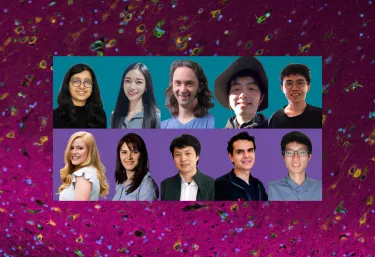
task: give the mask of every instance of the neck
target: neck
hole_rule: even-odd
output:
[[[302,112],[303,112],[303,111],[307,105],[308,104],[304,101],[300,101],[302,102],[289,102],[289,105],[288,106],[291,111]]]
[[[294,174],[290,172],[289,171],[289,176],[296,184],[301,185],[303,184],[306,178],[306,174],[304,170],[302,173]]]
[[[134,171],[130,171],[126,170],[127,180],[133,180],[134,173],[136,173]]]
[[[236,176],[244,181],[248,184],[249,184],[250,170],[245,170],[234,168],[234,172]]]
[[[193,177],[196,175],[197,171],[196,167],[193,171],[186,173],[182,174],[182,173],[179,174],[183,177],[184,181],[188,183],[193,181]]]
[[[179,111],[178,118],[184,120],[189,119],[193,119],[195,117],[194,114],[194,109],[195,105],[191,106],[185,107],[182,106],[179,106]]]
[[[129,109],[128,113],[133,112],[137,113],[141,111],[142,111],[143,107],[143,103],[142,98],[138,98],[140,99],[130,101],[129,105]]]
[[[256,113],[251,113],[253,114],[245,115],[236,115],[236,119],[239,124],[239,125],[243,125],[242,124],[255,118]]]
[[[73,105],[78,107],[82,107],[85,106],[86,102],[86,100],[82,101],[78,100],[72,98]]]

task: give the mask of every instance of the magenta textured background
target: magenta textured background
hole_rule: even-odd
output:
[[[370,1],[342,1],[338,2],[308,1],[250,1],[219,0],[210,2],[200,1],[118,1],[37,1],[27,0],[9,1],[1,0],[0,11],[0,256],[250,256],[375,256],[374,190],[375,131],[374,40],[374,3]],[[101,54],[89,48],[98,39],[118,41],[112,48],[105,45],[99,50],[105,55],[189,55],[189,49],[200,48],[200,55],[306,55],[323,56],[323,111],[326,116],[323,132],[323,187],[324,201],[315,203],[273,203],[213,202],[187,207],[187,203],[142,202],[138,203],[59,203],[52,200],[52,55],[84,55],[93,56]],[[184,51],[176,46],[177,37],[191,36]],[[160,20],[165,34],[160,38],[154,37],[153,30]],[[256,17],[263,15],[272,10],[271,15],[258,25]],[[121,24],[125,17],[120,12],[131,12],[132,20]],[[137,34],[136,27],[143,23],[147,29]],[[211,12],[221,9],[221,15],[213,18]],[[357,170],[354,175],[347,172],[355,164]],[[41,137],[49,137],[46,141],[41,146]],[[23,27],[23,32],[14,31],[19,26]],[[252,44],[248,49],[244,46],[251,40]],[[145,42],[137,40],[142,34]],[[44,59],[46,66],[40,65]]]

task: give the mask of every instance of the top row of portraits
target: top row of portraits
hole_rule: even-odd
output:
[[[196,129],[229,128],[322,128],[321,57],[262,57],[263,59],[252,57],[210,57],[203,58],[155,57],[54,57],[54,99],[53,128],[129,128]],[[63,70],[68,70],[63,76]]]

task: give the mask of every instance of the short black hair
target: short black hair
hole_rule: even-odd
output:
[[[250,135],[246,132],[241,132],[236,135],[232,137],[228,143],[227,149],[228,153],[232,155],[233,153],[233,143],[239,140],[246,140],[252,142],[254,146],[254,151],[256,150],[255,137]]]
[[[311,141],[308,136],[298,131],[292,131],[283,136],[283,137],[281,141],[281,147],[282,155],[283,155],[286,149],[286,145],[290,143],[295,142],[302,144],[306,146],[309,153],[310,154],[312,154],[312,145]]]
[[[200,156],[201,148],[201,146],[199,140],[195,137],[191,135],[187,134],[182,134],[181,136],[177,137],[171,142],[170,149],[173,159],[174,157],[174,149],[177,148],[181,149],[189,146],[193,147],[197,156]]]
[[[262,96],[264,93],[264,86],[261,82],[260,77],[259,79],[259,74],[253,71],[254,70],[244,69],[246,70],[241,70],[232,76],[232,78],[228,81],[227,88],[227,96],[229,96],[230,90],[232,86],[232,81],[234,81],[237,79],[245,77],[252,77],[261,92]]]
[[[306,65],[302,64],[289,64],[281,71],[280,78],[281,84],[282,86],[284,77],[292,75],[300,75],[305,77],[305,78],[309,85],[311,81],[310,72],[310,70]]]

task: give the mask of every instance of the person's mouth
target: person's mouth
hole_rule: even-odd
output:
[[[80,96],[84,96],[86,93],[86,91],[77,91],[77,94]]]
[[[72,156],[71,159],[73,160],[77,160],[81,158],[80,156]]]
[[[246,165],[248,165],[252,163],[252,160],[243,160],[242,163]]]
[[[235,105],[242,107],[244,107],[250,105],[252,104],[249,102],[237,102],[237,104]]]
[[[294,97],[298,97],[302,95],[299,93],[292,93],[291,96]]]
[[[302,165],[299,163],[292,163],[292,167],[300,167]]]
[[[134,96],[138,94],[138,92],[136,91],[131,91],[127,93],[131,96]]]
[[[177,94],[179,98],[180,98],[184,100],[188,99],[191,95],[190,93],[186,93],[182,94]]]

